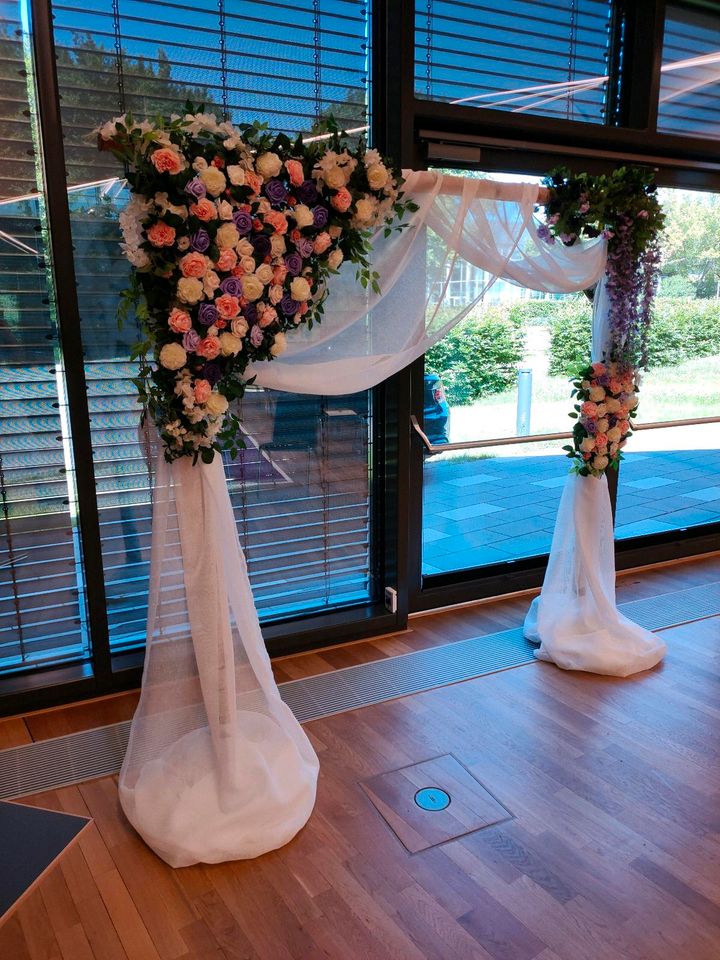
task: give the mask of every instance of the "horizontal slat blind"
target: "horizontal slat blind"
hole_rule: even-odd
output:
[[[0,0],[0,77],[3,95],[0,123],[0,673],[43,662],[83,658],[88,652],[76,520],[77,516],[62,375],[52,295],[47,267],[42,212],[39,199],[20,199],[37,191],[33,142],[19,5]]]
[[[666,15],[661,80],[658,110],[658,130],[668,134],[716,138],[720,137],[720,26],[717,17],[680,7],[668,6]]]
[[[144,641],[151,518],[147,468],[136,436],[139,413],[130,379],[134,369],[126,360],[135,330],[118,331],[115,316],[118,293],[127,282],[127,266],[118,249],[117,215],[128,198],[121,184],[96,182],[117,175],[117,166],[85,139],[92,128],[126,108],[138,115],[179,112],[188,96],[221,113],[224,98],[235,121],[261,120],[279,131],[311,131],[318,115],[332,110],[341,124],[350,128],[364,124],[367,82],[366,7],[350,0],[322,0],[299,7],[273,2],[225,3],[227,86],[222,94],[219,9],[216,0],[193,4],[120,0],[114,15],[112,0],[90,0],[89,4],[55,3],[54,10],[80,316],[85,354],[111,644],[118,649]],[[231,493],[258,609],[265,620],[365,600],[370,594],[368,446],[370,415],[368,394],[348,399],[282,398],[278,415],[276,398],[255,390],[245,399],[243,414],[249,450],[228,469]]]
[[[415,42],[415,95],[429,99],[463,103],[467,105],[595,123],[604,123],[610,0],[507,0],[503,5],[484,0],[421,0],[416,5]]]

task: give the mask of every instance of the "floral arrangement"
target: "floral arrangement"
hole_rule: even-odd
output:
[[[639,368],[647,368],[647,340],[652,304],[657,288],[660,264],[659,236],[665,222],[652,172],[645,168],[621,167],[607,175],[574,174],[562,167],[551,172],[543,181],[550,194],[545,206],[546,221],[538,230],[539,237],[551,243],[557,240],[569,245],[581,238],[603,236],[608,242],[606,286],[609,302],[610,343],[604,361],[581,370],[573,381],[573,396],[579,401],[570,416],[579,420],[573,429],[574,445],[565,448],[580,475],[601,476],[608,467],[618,468],[622,447],[631,433],[630,418],[635,416],[640,379]]]
[[[607,468],[617,469],[622,456],[622,450],[632,433],[632,423],[638,404],[638,385],[632,368],[615,361],[609,363],[597,362],[580,371],[578,379],[574,381],[572,395],[577,400],[570,415],[576,422],[573,431],[573,444],[564,447],[569,458],[573,460],[573,470],[580,475],[601,477]]]
[[[377,152],[361,141],[352,146],[331,120],[328,139],[309,142],[271,134],[258,124],[240,129],[187,105],[185,116],[138,121],[128,114],[110,121],[96,131],[99,149],[112,151],[125,165],[133,197],[120,215],[124,253],[134,268],[131,286],[121,300],[120,319],[134,312],[141,324],[144,338],[134,348],[133,359],[139,358],[138,397],[158,427],[168,461],[189,455],[209,463],[217,450],[228,449],[233,457],[241,445],[239,423],[229,404],[245,391],[244,373],[249,363],[272,360],[287,348],[287,333],[302,325],[321,321],[327,280],[346,259],[358,265],[358,281],[377,290],[377,277],[368,260],[371,236],[377,229],[402,229],[401,217],[417,206],[402,196],[400,174]]]

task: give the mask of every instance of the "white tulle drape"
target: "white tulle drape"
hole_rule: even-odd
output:
[[[182,460],[169,465],[156,447],[152,550],[146,656],[141,699],[132,725],[128,750],[120,777],[120,801],[130,821],[156,853],[173,866],[253,857],[288,842],[307,820],[314,805],[318,760],[302,729],[278,694],[262,638],[220,458],[209,465]],[[288,353],[251,371],[260,385],[299,393],[342,394],[369,388],[403,368],[435,343],[478,302],[448,308],[447,285],[454,266],[464,259],[486,272],[486,282],[477,300],[498,276],[538,290],[564,292],[590,287],[604,273],[605,249],[602,240],[570,248],[539,242],[532,222],[537,186],[499,184],[427,174],[408,174],[406,188],[419,204],[405,231],[375,238],[372,258],[382,293],[363,291],[350,264],[332,279],[323,324],[289,337]]]
[[[582,477],[569,473],[560,501],[548,564],[541,595],[533,600],[524,623],[525,637],[540,645],[535,656],[565,669],[625,677],[651,668],[663,658],[667,647],[659,637],[624,617],[617,608],[615,586],[614,527],[607,478]],[[609,336],[607,299],[604,280],[596,288],[593,310],[593,360],[601,360],[606,351]]]

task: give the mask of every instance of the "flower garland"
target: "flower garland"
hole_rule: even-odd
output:
[[[647,341],[652,304],[657,288],[660,264],[659,235],[665,222],[652,172],[643,168],[620,167],[608,175],[573,174],[563,167],[554,170],[543,181],[551,194],[545,206],[547,220],[538,230],[538,235],[552,244],[557,239],[569,245],[581,238],[602,236],[609,242],[605,282],[609,303],[609,346],[603,361],[584,368],[573,379],[573,396],[577,401],[570,416],[578,421],[573,429],[573,444],[564,447],[576,473],[601,477],[608,468],[617,469],[636,414],[640,381],[639,368],[647,368]]]
[[[330,120],[330,139],[308,143],[269,133],[259,124],[238,129],[188,105],[185,116],[136,121],[130,113],[108,122],[97,131],[99,149],[112,151],[126,166],[132,197],[120,218],[125,255],[134,268],[131,286],[122,298],[119,317],[136,314],[143,330],[143,340],[134,348],[132,358],[139,358],[138,397],[158,427],[168,461],[189,455],[209,463],[221,448],[235,455],[241,444],[238,419],[229,405],[245,391],[244,373],[249,363],[272,360],[286,349],[288,330],[321,321],[328,277],[346,260],[358,264],[358,281],[377,290],[379,281],[368,260],[371,233],[384,225],[386,232],[406,226],[399,222],[405,213],[418,207],[401,194],[402,179],[385,158],[361,141],[352,147]]]

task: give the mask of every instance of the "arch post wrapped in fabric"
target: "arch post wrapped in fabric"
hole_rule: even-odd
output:
[[[318,762],[307,737],[279,696],[262,638],[219,456],[209,464],[183,457],[167,464],[160,448],[156,457],[147,649],[142,693],[120,779],[120,801],[131,823],[158,855],[174,866],[258,856],[289,841],[308,819],[314,804]],[[279,358],[248,369],[259,385],[292,392],[339,395],[372,387],[418,358],[463,318],[498,277],[545,292],[570,292],[590,287],[604,274],[605,241],[551,247],[538,240],[532,218],[539,187],[408,172],[404,191],[418,204],[406,230],[373,238],[372,267],[379,275],[379,293],[359,286],[352,263],[330,278],[325,316],[321,326],[288,335],[288,350]],[[485,271],[487,283],[478,298],[452,314],[445,309],[448,279],[455,264],[464,259]]]

